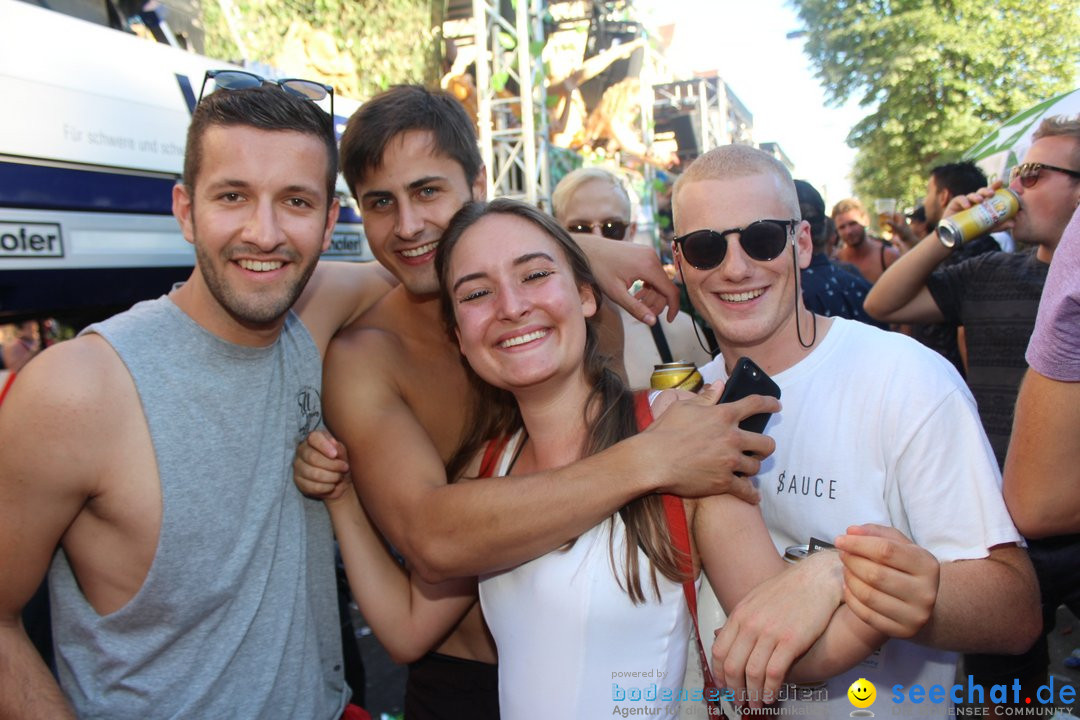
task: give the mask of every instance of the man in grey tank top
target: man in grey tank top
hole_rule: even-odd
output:
[[[189,131],[183,183],[174,187],[173,208],[185,238],[196,247],[196,266],[188,281],[161,298],[138,305],[41,354],[22,371],[0,414],[0,718],[340,718],[346,704],[328,517],[321,503],[301,497],[290,477],[295,444],[321,422],[321,356],[334,332],[384,294],[390,284],[378,266],[316,263],[329,243],[339,207],[333,192],[338,159],[331,120],[317,105],[270,84],[258,88],[214,92],[197,104]],[[19,624],[19,612],[49,569],[59,687],[36,653]]]

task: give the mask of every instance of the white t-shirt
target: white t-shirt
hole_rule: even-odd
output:
[[[993,545],[1023,542],[1004,505],[997,462],[981,427],[974,400],[950,362],[905,336],[837,317],[820,344],[803,360],[773,378],[781,389],[782,411],[771,418],[765,432],[776,441],[776,452],[764,461],[755,481],[761,492],[763,517],[779,553],[790,545],[807,544],[811,536],[831,542],[852,524],[875,523],[895,527],[942,562],[986,557]],[[892,712],[892,686],[920,684],[927,689],[936,684],[947,688],[953,685],[957,654],[891,639],[872,658],[828,682],[828,716],[847,717],[853,708],[846,696],[849,685],[863,676],[877,687],[876,715]],[[700,370],[707,383],[727,379],[720,357]],[[952,703],[921,704],[919,712],[945,717]],[[820,703],[809,703],[807,711],[821,713]]]

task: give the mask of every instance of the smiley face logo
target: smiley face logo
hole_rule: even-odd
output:
[[[848,697],[851,704],[857,708],[867,708],[871,706],[876,699],[876,689],[874,685],[863,677],[851,684],[848,690]]]

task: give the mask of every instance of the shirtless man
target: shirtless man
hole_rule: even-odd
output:
[[[329,116],[310,101],[268,86],[212,93],[196,105],[188,135],[183,183],[173,190],[173,211],[197,258],[189,280],[158,300],[146,302],[45,351],[22,370],[0,413],[0,717],[19,718],[338,718],[349,695],[342,673],[330,527],[323,506],[300,496],[290,478],[293,448],[320,420],[321,355],[334,332],[382,296],[391,284],[379,266],[316,262],[329,244],[338,213],[336,144]],[[51,567],[50,578],[59,687],[26,637],[18,613]]]
[[[772,445],[737,429],[738,420],[776,404],[760,396],[729,406],[712,406],[697,400],[682,402],[644,433],[576,464],[507,482],[498,478],[448,485],[446,464],[461,440],[475,397],[463,368],[462,359],[441,318],[433,260],[435,248],[452,216],[470,199],[484,199],[486,180],[470,119],[452,97],[413,86],[401,86],[370,100],[351,119],[340,144],[344,176],[359,202],[371,251],[402,283],[330,344],[325,367],[327,423],[355,461],[351,471],[359,496],[378,527],[424,580],[435,581],[502,570],[546,553],[591,528],[635,496],[661,490],[691,496],[730,491],[749,499],[757,495],[734,471],[752,474],[760,460],[742,455],[745,449],[766,456]],[[493,648],[476,607],[436,650],[411,668],[404,712],[409,719],[493,716],[498,711]],[[626,248],[601,238],[580,237],[595,266],[603,268],[630,251],[646,253],[656,270],[645,280],[674,291],[650,249]],[[324,466],[322,437],[300,450],[299,472],[315,484],[322,478],[330,491],[345,466],[344,460]],[[670,464],[670,449],[678,444],[684,462]],[[668,302],[678,308],[673,291]]]
[[[868,282],[874,284],[888,266],[898,259],[900,254],[896,248],[887,245],[881,240],[870,235],[866,231],[869,221],[865,210],[857,199],[850,198],[841,201],[835,205],[831,215],[840,239],[844,242],[837,253],[837,259],[854,265]]]

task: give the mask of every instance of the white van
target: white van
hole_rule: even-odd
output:
[[[190,274],[195,257],[171,214],[171,188],[181,175],[187,125],[206,70],[229,66],[225,63],[14,0],[0,0],[0,323],[31,316],[64,316],[75,324],[103,317],[142,299],[157,297]],[[328,256],[352,260],[371,260],[360,223],[343,182],[338,181],[343,208]],[[358,103],[335,96],[338,132]]]

